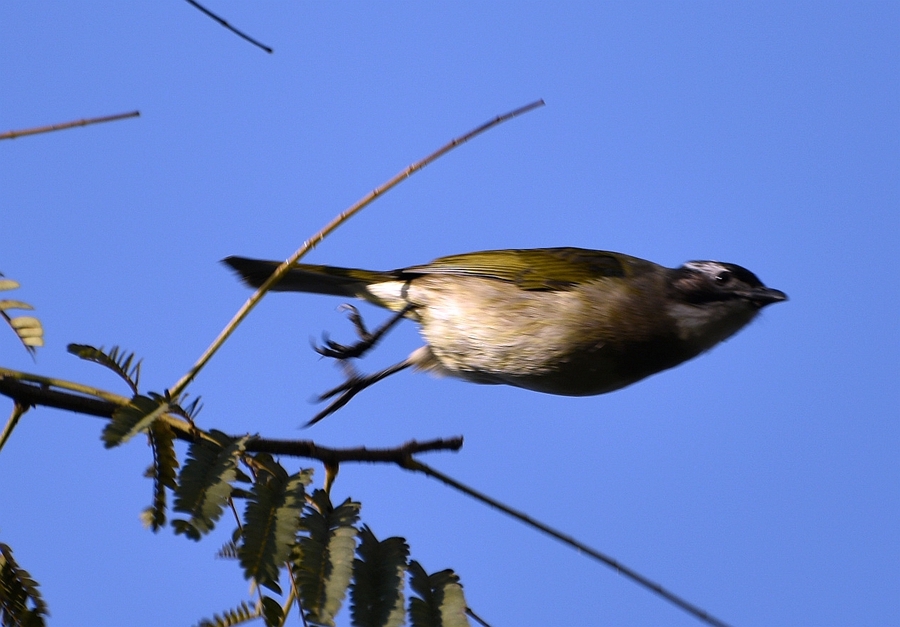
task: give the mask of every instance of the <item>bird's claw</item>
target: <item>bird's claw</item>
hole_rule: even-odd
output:
[[[323,345],[313,344],[313,349],[322,356],[342,360],[358,357],[363,353],[366,347],[361,348],[359,347],[365,343],[361,342],[349,346],[341,344],[330,339],[327,334],[323,334]]]
[[[408,304],[372,332],[369,332],[358,310],[352,305],[346,304],[341,306],[341,310],[349,312],[348,317],[361,341],[347,347],[328,338],[327,334],[323,334],[323,345],[318,345],[313,342],[313,348],[321,355],[339,360],[345,370],[346,380],[341,384],[327,391],[318,397],[317,402],[333,399],[327,407],[312,418],[305,426],[309,427],[344,406],[359,392],[387,376],[413,364],[408,359],[374,374],[364,375],[357,372],[349,360],[360,357],[373,347],[389,329],[395,325],[408,313],[414,309],[413,304]]]
[[[345,345],[336,342],[330,339],[327,334],[323,334],[323,346],[313,344],[313,348],[322,356],[342,360],[362,357],[366,352],[375,346],[382,336],[409,312],[413,309],[413,305],[408,305],[396,313],[378,328],[372,332],[368,330],[357,308],[349,303],[340,306],[340,310],[348,312],[348,318],[355,328],[359,341],[353,344]]]
[[[362,341],[372,341],[373,335],[367,329],[359,311],[353,304],[345,303],[339,307],[339,311],[344,311],[348,312],[348,319],[354,326],[358,335]]]
[[[373,347],[379,336],[373,334],[368,331],[357,308],[349,304],[344,304],[338,309],[349,312],[348,318],[355,328],[360,341],[350,345],[344,345],[329,339],[328,334],[323,334],[323,345],[313,344],[314,350],[322,356],[342,360],[361,357],[367,351]]]

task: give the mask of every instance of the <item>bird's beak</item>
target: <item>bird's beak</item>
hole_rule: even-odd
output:
[[[759,308],[761,308],[767,305],[788,300],[787,295],[782,291],[762,286],[747,292],[745,296]]]

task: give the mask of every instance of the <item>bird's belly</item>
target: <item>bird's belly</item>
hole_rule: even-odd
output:
[[[637,318],[629,308],[628,296],[612,288],[602,289],[602,298],[576,290],[526,291],[499,282],[471,277],[454,277],[454,283],[431,286],[427,281],[417,280],[410,290],[408,301],[415,305],[424,336],[439,370],[471,382],[510,385],[551,394],[574,396],[597,395],[617,390],[693,357],[705,348],[688,346],[670,328],[650,329],[632,323],[626,339],[621,331],[623,321]]]
[[[606,393],[622,388],[645,376],[622,376],[615,362],[603,356],[602,347],[596,354],[583,355],[576,359],[563,356],[554,359],[539,351],[543,345],[536,345],[531,355],[523,349],[527,343],[519,343],[517,350],[507,353],[504,347],[499,348],[495,346],[487,350],[483,344],[469,346],[469,351],[446,350],[447,346],[443,342],[440,348],[431,345],[432,351],[444,370],[449,374],[471,382],[486,384],[506,384],[534,391],[558,395],[575,396],[586,396]]]
[[[449,343],[445,335],[436,344],[429,341],[429,347],[442,372],[472,382],[486,384],[506,384],[534,391],[564,396],[587,396],[603,394],[620,389],[666,369],[676,366],[689,357],[675,357],[653,345],[635,345],[625,349],[600,343],[589,347],[581,346],[572,353],[571,347],[554,347],[559,350],[548,350],[548,345],[539,340],[533,341],[523,338],[514,344],[500,345],[459,337]]]
[[[573,292],[526,292],[514,288],[507,290],[496,282],[473,279],[453,290],[443,285],[441,289],[411,293],[411,300],[428,304],[419,310],[422,332],[442,372],[472,382],[490,384],[506,384],[551,394],[578,396],[601,394],[623,387],[643,377],[619,372],[616,356],[607,344],[590,328],[581,323],[585,318],[583,297]]]

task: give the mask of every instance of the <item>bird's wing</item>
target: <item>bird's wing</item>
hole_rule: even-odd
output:
[[[606,277],[623,277],[632,275],[636,269],[649,262],[617,253],[567,247],[568,248],[515,249],[475,252],[439,258],[428,264],[403,269],[399,273],[406,275],[438,274],[476,276],[509,282],[524,290],[566,290],[591,280]]]

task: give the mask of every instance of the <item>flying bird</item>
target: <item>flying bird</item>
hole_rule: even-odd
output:
[[[598,395],[616,390],[700,355],[745,327],[767,305],[787,300],[785,293],[765,286],[751,271],[734,264],[715,261],[690,261],[675,269],[620,253],[567,247],[483,251],[443,257],[426,264],[389,271],[377,271],[298,263],[271,289],[358,298],[395,312],[393,318],[370,334],[354,308],[349,309],[362,341],[350,347],[327,341],[320,353],[340,359],[362,356],[392,326],[404,317],[418,323],[426,343],[400,362],[372,375],[355,375],[319,398],[338,398],[307,424],[313,424],[347,403],[358,391],[408,366],[481,384],[505,384],[545,393],[572,396]],[[224,260],[250,287],[260,287],[281,263],[233,256]]]

